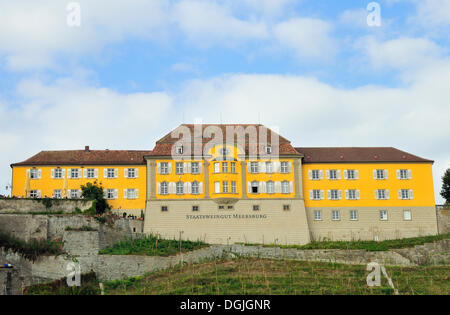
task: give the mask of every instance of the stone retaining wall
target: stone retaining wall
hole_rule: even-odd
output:
[[[445,234],[450,233],[450,208],[446,208],[445,210],[444,208],[437,211],[437,215],[438,227],[439,234]]]
[[[0,198],[0,213],[25,213],[48,212],[54,212],[73,213],[78,208],[83,211],[91,208],[93,200],[82,200],[60,199],[52,199],[52,206],[48,208],[45,206],[41,199],[20,199]]]

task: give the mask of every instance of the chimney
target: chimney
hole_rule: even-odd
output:
[[[90,147],[89,146],[85,146],[85,151],[90,151]]]

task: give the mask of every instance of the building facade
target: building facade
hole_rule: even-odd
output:
[[[253,243],[304,244],[314,240],[381,240],[437,234],[437,227],[432,174],[433,161],[421,158],[394,148],[294,148],[288,140],[261,125],[195,125],[183,124],[159,140],[152,151],[93,151],[88,149],[75,151],[44,151],[21,163],[12,164],[13,180],[12,195],[20,197],[33,197],[78,198],[81,185],[94,180],[102,183],[108,202],[115,211],[138,215],[145,211],[144,233],[157,233],[164,237],[200,240],[210,243],[230,244],[238,242]],[[217,134],[226,135],[228,140],[216,141]]]

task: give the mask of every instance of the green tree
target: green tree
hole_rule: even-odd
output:
[[[441,196],[445,199],[447,204],[449,204],[450,202],[450,168],[448,169],[447,169],[443,177],[442,176],[443,184],[441,192]]]
[[[82,193],[82,197],[86,199],[94,200],[93,208],[95,208],[96,213],[99,214],[103,214],[105,211],[110,209],[108,204],[104,197],[102,185],[97,183],[95,180],[93,184],[89,182],[85,185],[81,186]]]

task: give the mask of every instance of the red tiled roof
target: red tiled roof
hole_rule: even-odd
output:
[[[187,127],[191,133],[194,144],[191,145],[191,152],[195,152],[194,145],[196,143],[202,144],[202,148],[214,138],[211,137],[207,138],[203,136],[201,140],[194,141],[194,129],[196,125],[192,124],[183,124],[172,131],[156,142],[156,144],[150,155],[157,156],[170,156],[173,144],[177,142],[179,138],[172,138],[172,133],[173,133]],[[277,134],[267,127],[267,143],[271,142],[272,133],[273,133],[279,136],[279,155],[300,155],[291,144],[289,140]],[[264,126],[260,124],[202,124],[202,135],[203,135],[205,128],[212,126],[221,128],[225,143],[226,141],[226,131],[227,127],[242,127],[244,130],[248,127],[255,127],[257,132],[256,136],[259,143],[259,128]],[[245,133],[245,144],[246,154],[249,154],[249,140],[248,142],[249,135]],[[183,136],[180,133],[180,138]]]
[[[333,147],[311,148],[298,148],[297,146],[296,150],[304,156],[303,163],[322,163],[351,162],[422,162],[433,163],[433,161],[419,157],[392,147]]]
[[[28,159],[22,162],[13,164],[10,166],[47,165],[138,165],[145,164],[144,156],[149,155],[151,151],[118,150],[65,150],[63,151],[42,151]]]

